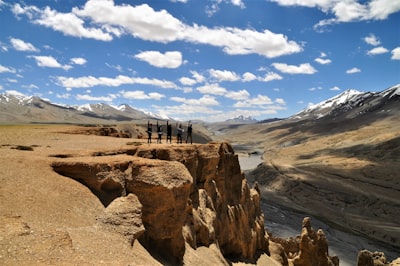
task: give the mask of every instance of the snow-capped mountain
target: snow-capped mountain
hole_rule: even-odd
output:
[[[89,104],[78,106],[64,106],[55,104],[35,96],[27,96],[14,91],[8,91],[5,93],[0,95],[0,122],[5,123],[19,123],[42,122],[73,123],[105,123],[111,121],[128,121],[140,119],[152,119],[153,117],[146,114],[127,105],[121,108],[117,108],[103,103],[95,104]]]
[[[249,124],[258,122],[259,121],[255,119],[250,116],[238,115],[240,116],[234,117],[232,118],[225,121],[225,122],[239,124]]]
[[[400,111],[400,83],[381,92],[360,92],[356,90],[348,90],[325,101],[309,106],[300,112],[289,118],[292,119],[312,119],[333,118],[345,115],[347,118],[351,118],[369,113],[382,112]]]

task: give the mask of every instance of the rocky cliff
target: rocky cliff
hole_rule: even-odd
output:
[[[329,258],[327,242],[322,231],[317,233],[313,230],[309,218],[303,227],[304,231],[297,239],[287,240],[276,238],[271,240],[264,228],[264,215],[260,208],[260,192],[257,185],[250,189],[240,167],[237,156],[230,145],[226,143],[211,143],[201,145],[143,145],[117,152],[97,153],[85,160],[73,158],[67,158],[52,164],[53,169],[60,174],[70,177],[86,185],[100,200],[106,208],[103,214],[97,218],[100,225],[120,233],[132,244],[137,238],[149,251],[159,255],[162,261],[173,263],[182,263],[187,245],[194,249],[216,245],[225,258],[256,263],[261,254],[269,255],[279,265],[338,265],[338,258]]]
[[[168,261],[181,262],[185,251],[185,242],[195,249],[200,246],[218,245],[223,255],[227,257],[254,260],[259,251],[268,252],[268,238],[264,230],[264,216],[260,209],[260,198],[258,189],[250,189],[240,168],[237,157],[231,146],[226,143],[213,143],[205,145],[167,146],[154,146],[144,145],[124,151],[131,156],[114,156],[105,162],[103,158],[92,157],[88,160],[69,158],[61,162],[52,163],[53,169],[59,173],[77,180],[90,188],[106,207],[105,215],[98,218],[101,223],[114,224],[131,241],[138,237],[145,247],[155,251]],[[117,221],[133,220],[130,224]],[[128,213],[135,213],[139,215],[130,215],[124,216]],[[127,197],[123,201],[120,197]]]

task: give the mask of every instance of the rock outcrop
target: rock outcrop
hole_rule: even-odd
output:
[[[241,172],[237,156],[230,145],[226,143],[212,143],[204,145],[158,146],[142,145],[128,152],[130,156],[124,155],[91,157],[86,159],[69,158],[52,164],[56,172],[75,179],[89,187],[106,207],[105,214],[98,218],[105,225],[115,224],[119,232],[132,241],[138,237],[143,245],[156,252],[163,258],[176,263],[182,261],[186,242],[193,248],[215,244],[219,247],[224,256],[237,259],[256,260],[257,251],[268,252],[268,236],[264,230],[264,217],[260,207],[260,197],[257,188],[250,189],[243,173]],[[144,233],[138,220],[140,216],[144,227]]]
[[[305,217],[303,220],[301,234],[294,239],[293,238],[287,239],[283,239],[271,237],[271,240],[282,245],[286,254],[288,258],[288,265],[295,266],[339,266],[339,258],[336,256],[329,256],[328,243],[324,233],[322,229],[318,229],[316,233],[311,225],[311,221],[309,217]]]

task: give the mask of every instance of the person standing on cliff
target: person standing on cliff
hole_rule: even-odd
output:
[[[169,124],[168,120],[167,122],[167,138],[166,142],[168,143],[168,139],[169,140],[171,144],[172,142],[172,128],[171,124]]]
[[[177,129],[177,142],[181,144],[182,142],[182,137],[184,130],[182,127],[182,123],[181,125],[180,123]]]
[[[192,144],[192,124],[190,124],[188,125],[187,134],[186,142],[187,144],[190,137],[190,144]]]
[[[148,141],[149,145],[151,143],[152,133],[152,122],[151,124],[149,120],[148,122],[147,132],[148,134]]]
[[[158,136],[157,143],[162,143],[161,140],[163,132],[162,131],[162,125],[159,125],[157,120],[157,132]]]

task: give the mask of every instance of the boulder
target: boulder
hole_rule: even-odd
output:
[[[142,220],[142,205],[136,195],[132,194],[129,194],[125,197],[118,197],[108,205],[104,212],[96,219],[102,224],[100,225],[104,225],[109,229],[123,235],[131,244],[143,234],[145,230]]]

